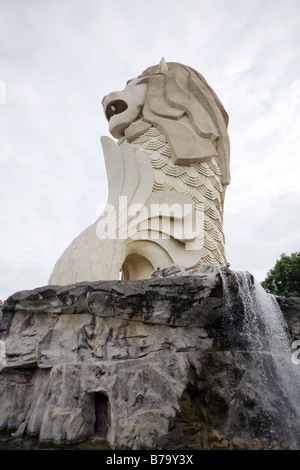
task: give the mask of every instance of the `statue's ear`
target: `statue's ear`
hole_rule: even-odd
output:
[[[191,85],[194,84],[190,72],[183,68],[178,67],[173,69],[169,72],[165,90],[166,100],[172,104],[172,106],[179,108],[185,111],[191,122],[191,123],[195,130],[201,137],[208,138],[212,141],[217,140],[219,133],[208,110],[210,108],[210,104],[206,102],[206,98],[196,86],[194,87],[195,92],[191,93]]]
[[[171,119],[178,119],[184,115],[185,111],[181,109],[171,106],[167,101],[164,93],[165,83],[166,77],[162,74],[158,74],[151,77],[148,88],[146,98],[146,102],[143,110],[143,114],[147,121],[147,116],[158,116]]]

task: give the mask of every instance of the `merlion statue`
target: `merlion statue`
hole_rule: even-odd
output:
[[[108,120],[110,132],[119,142],[107,137],[101,137],[107,172],[109,194],[107,204],[101,216],[72,242],[56,263],[48,283],[62,285],[85,281],[121,279],[147,279],[156,268],[178,264],[189,268],[196,267],[205,262],[219,267],[227,265],[223,228],[223,211],[225,190],[230,181],[229,157],[228,116],[217,96],[201,75],[190,67],[177,63],[166,63],[163,58],[159,65],[148,68],[138,77],[128,81],[124,90],[106,95],[102,102],[105,114]]]

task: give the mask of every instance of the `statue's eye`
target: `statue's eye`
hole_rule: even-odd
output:
[[[119,114],[125,111],[128,107],[127,103],[123,100],[115,100],[111,102],[106,106],[105,113],[107,120],[109,121],[112,116],[116,114]]]

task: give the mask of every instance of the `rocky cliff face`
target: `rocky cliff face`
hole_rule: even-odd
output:
[[[292,297],[288,298],[284,297],[277,297],[277,301],[282,311],[290,332],[292,340],[300,340],[300,297]]]
[[[105,440],[112,448],[191,449],[220,449],[284,448],[289,445],[283,442],[277,412],[263,409],[257,394],[259,377],[249,366],[249,355],[238,329],[234,332],[227,327],[224,305],[222,276],[226,278],[232,289],[238,288],[232,271],[203,264],[194,271],[186,271],[178,266],[156,271],[151,279],[138,281],[109,281],[78,284],[64,287],[48,286],[16,293],[7,300],[1,313],[0,336],[3,354],[0,369],[0,428],[39,436],[41,441],[64,442],[76,442],[97,436]],[[234,309],[240,310],[238,295]],[[249,285],[254,280],[249,275]]]

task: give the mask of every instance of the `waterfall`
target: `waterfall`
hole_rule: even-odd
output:
[[[299,448],[300,442],[300,365],[294,364],[292,360],[291,340],[285,320],[275,297],[267,293],[262,287],[249,273],[229,271],[220,269],[223,286],[225,306],[224,327],[228,331],[229,339],[226,344],[228,349],[238,349],[249,355],[249,369],[247,373],[251,374],[255,383],[256,394],[259,400],[260,422],[264,423],[264,431],[269,441],[281,439],[295,449]],[[229,283],[228,273],[231,278]],[[231,279],[235,277],[235,282]]]

